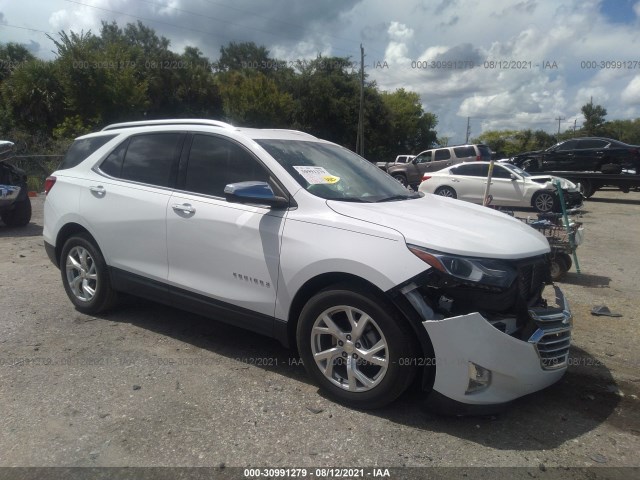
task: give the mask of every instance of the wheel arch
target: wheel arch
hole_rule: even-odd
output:
[[[75,222],[71,222],[64,225],[59,231],[56,237],[55,252],[56,266],[60,267],[60,258],[62,251],[62,249],[66,241],[72,236],[79,233],[84,233],[88,235],[92,241],[101,252],[104,257],[104,253],[95,238],[87,228]]]
[[[287,320],[287,346],[297,350],[296,339],[296,332],[300,314],[306,303],[317,293],[329,287],[348,284],[358,289],[372,293],[389,308],[393,309],[411,330],[415,334],[419,350],[417,354],[420,358],[433,357],[434,351],[428,333],[422,324],[418,314],[403,295],[396,289],[390,292],[385,292],[364,278],[352,274],[341,272],[331,272],[322,274],[308,280],[296,293],[290,307]],[[424,368],[422,373],[418,376],[423,390],[429,390],[433,384],[435,376],[434,369]]]

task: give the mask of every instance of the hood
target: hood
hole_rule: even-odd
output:
[[[554,181],[558,180],[560,181],[560,185],[563,190],[572,191],[580,191],[576,184],[566,179],[560,177],[545,175],[535,175],[527,178],[537,183],[544,185],[548,188],[555,189]]]
[[[327,201],[327,205],[336,212],[342,215],[394,229],[405,237],[406,242],[445,253],[488,258],[516,259],[529,257],[549,252],[549,244],[545,237],[533,228],[514,218],[492,209],[432,194],[427,194],[422,198],[410,200],[368,204],[333,201]]]

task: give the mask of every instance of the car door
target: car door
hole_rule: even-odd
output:
[[[489,193],[492,197],[492,204],[502,206],[518,206],[523,205],[524,200],[524,179],[514,174],[513,175],[516,178],[512,178],[512,172],[509,169],[495,163],[493,170]],[[486,186],[486,178],[484,183]]]
[[[265,206],[230,203],[225,200],[224,187],[230,183],[255,180],[273,182],[264,166],[242,146],[225,137],[211,134],[193,134],[187,154],[182,158],[178,186],[167,207],[167,236],[170,285],[177,288],[177,303],[188,301],[211,305],[235,317],[238,324],[266,333],[271,333],[275,305],[280,254],[280,241],[287,210],[273,210]],[[242,325],[245,319],[237,314],[242,311],[256,312],[265,316],[261,325]]]
[[[452,159],[451,152],[449,148],[445,148],[441,149],[436,149],[433,154],[433,160],[425,165],[425,172],[431,172],[441,170],[452,164]]]
[[[450,180],[453,187],[456,192],[458,199],[476,203],[482,203],[486,181],[486,177],[488,170],[487,164],[465,163],[458,166],[451,170],[453,174]]]
[[[599,171],[604,162],[605,154],[605,148],[608,146],[609,142],[598,139],[583,139],[578,141],[575,152],[575,160],[574,169],[576,170]]]
[[[123,272],[164,282],[167,278],[166,210],[176,178],[179,154],[186,134],[175,132],[134,135],[116,147],[91,173],[84,181],[79,208],[82,217],[89,223],[88,228],[98,243],[108,263],[117,274]]]
[[[542,171],[568,171],[579,170],[582,168],[576,168],[575,149],[577,145],[577,140],[568,140],[558,145],[553,151],[545,152],[542,162]]]

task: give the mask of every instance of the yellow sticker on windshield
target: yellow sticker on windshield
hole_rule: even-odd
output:
[[[341,178],[331,175],[326,175],[328,176],[324,176],[323,179],[326,183],[331,184],[337,183],[340,179]]]

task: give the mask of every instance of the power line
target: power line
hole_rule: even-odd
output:
[[[7,24],[0,24],[0,27],[7,27],[25,30],[34,32],[43,33],[49,35],[54,35],[53,33],[42,30],[25,27]]]

